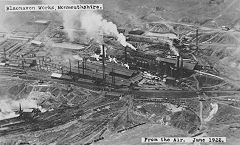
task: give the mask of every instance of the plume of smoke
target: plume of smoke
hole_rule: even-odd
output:
[[[4,98],[0,100],[0,120],[6,119],[9,118],[16,117],[19,115],[15,113],[15,111],[19,111],[19,105],[21,105],[21,107],[24,111],[24,109],[37,108],[42,112],[45,112],[46,110],[37,104],[41,101],[41,98],[35,98],[33,97],[37,95],[32,96],[30,92],[30,94],[27,98],[16,100],[10,99],[12,98],[4,97]]]
[[[179,56],[179,53],[176,47],[173,46],[173,42],[169,40],[168,42],[170,49],[174,54],[174,55]]]
[[[19,108],[19,104],[21,104],[22,109],[31,108],[39,108],[38,104],[37,106],[37,101],[29,98],[17,100],[13,100],[9,98],[5,98],[7,99],[0,100],[0,120],[7,119],[7,118],[16,117],[17,115],[16,113],[15,115],[14,109],[16,112]]]
[[[63,11],[59,12],[62,16],[64,29],[67,33],[71,41],[73,41],[75,37],[74,30],[74,26],[76,30],[76,28],[75,24],[80,22],[81,26],[80,27],[85,30],[88,36],[88,37],[93,38],[99,42],[102,42],[102,35],[104,34],[111,35],[117,38],[118,41],[125,47],[127,46],[135,50],[136,48],[126,41],[126,37],[121,33],[118,32],[117,27],[114,23],[108,21],[103,18],[102,15],[95,11],[91,11],[89,10],[87,11]],[[72,4],[73,2],[69,0],[59,2],[55,0],[54,1],[44,0],[43,1],[43,3],[50,4]],[[77,16],[80,15],[80,18]]]
[[[58,12],[62,17],[64,29],[65,32],[67,33],[70,40],[71,41],[75,40],[74,39],[74,28],[73,30],[74,26],[74,22],[75,23],[78,12],[76,11],[58,11]],[[58,1],[60,0],[42,0],[42,3],[45,4],[63,4],[61,5],[73,4],[70,0]]]
[[[84,59],[78,55],[73,55],[73,58],[77,60],[82,61]]]
[[[63,18],[64,22],[63,20],[64,31],[67,32],[69,38],[72,42],[74,39],[74,30],[72,29],[74,25],[74,24],[72,20],[74,16],[74,14],[69,12],[69,11],[65,12],[61,15],[63,15]]]
[[[135,50],[136,48],[130,44],[131,43],[126,42],[126,38],[123,34],[118,32],[117,27],[115,24],[104,19],[103,18],[100,14],[94,11],[87,11],[82,13],[80,18],[81,24],[81,28],[85,30],[86,30],[87,34],[88,35],[98,40],[98,41],[102,41],[101,38],[103,34],[110,35],[111,35],[117,38],[117,42],[118,40],[122,46],[123,45],[125,47],[127,46]]]

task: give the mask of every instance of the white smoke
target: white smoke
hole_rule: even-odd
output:
[[[117,27],[115,24],[104,19],[103,18],[100,14],[94,11],[85,11],[81,14],[80,18],[81,26],[82,29],[86,30],[88,36],[98,39],[98,41],[103,41],[102,39],[102,35],[104,35],[104,34],[113,36],[117,38],[117,42],[118,40],[122,46],[123,45],[125,47],[127,46],[135,50],[137,49],[129,43],[127,41],[126,43],[126,38],[123,34],[118,32]]]
[[[69,39],[72,41],[74,40],[74,36],[73,32],[74,34],[74,28],[73,30],[74,26],[75,20],[77,17],[78,11],[58,11],[58,13],[62,16],[63,22],[64,30],[68,35]],[[42,3],[45,4],[62,4],[60,5],[74,4],[70,1],[72,0],[65,0],[61,1],[57,0],[42,0]]]
[[[99,61],[100,59],[100,55],[94,54],[90,57],[97,59],[95,60]]]
[[[115,57],[112,57],[108,56],[110,62],[118,63],[117,62],[117,61]]]
[[[77,60],[82,61],[84,59],[78,55],[73,55],[73,58]]]
[[[17,100],[9,99],[11,98],[8,98],[0,100],[0,120],[6,119],[9,118],[16,117],[19,115],[15,113],[15,111],[19,111],[19,106],[21,103],[21,107],[22,109],[37,108],[41,110],[42,110],[41,106],[38,106],[37,102],[38,101],[30,98],[29,98]]]
[[[63,14],[63,18],[64,22],[63,20],[64,31],[67,32],[69,38],[72,42],[74,39],[74,30],[72,29],[74,26],[74,22],[73,24],[72,18],[74,17],[74,13],[70,13],[70,11],[66,11],[68,12],[64,12]]]
[[[82,10],[84,11],[63,11],[59,12],[62,16],[64,29],[67,33],[71,41],[73,41],[76,36],[74,36],[74,30],[77,29],[79,22],[81,26],[79,26],[80,28],[85,30],[89,38],[93,38],[102,44],[103,40],[102,39],[104,34],[110,35],[116,37],[116,38],[120,43],[122,45],[125,47],[127,46],[135,50],[137,49],[132,45],[130,43],[126,42],[126,38],[123,34],[118,32],[117,27],[115,24],[104,19],[101,14],[100,14],[96,11],[86,10]],[[51,1],[49,0],[41,0],[46,4],[72,4],[74,3],[70,0],[65,0],[60,2],[56,0]]]
[[[176,47],[173,46],[173,42],[169,40],[168,42],[170,49],[174,54],[174,55],[179,56],[179,53]]]

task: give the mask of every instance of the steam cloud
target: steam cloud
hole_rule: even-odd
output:
[[[88,37],[93,38],[99,42],[103,42],[102,37],[103,34],[110,35],[116,37],[117,41],[119,41],[121,45],[125,47],[127,46],[135,50],[136,48],[126,41],[126,37],[121,33],[118,32],[117,27],[114,23],[108,21],[103,18],[102,15],[95,11],[91,11],[89,10],[87,11],[63,11],[59,12],[62,16],[64,29],[67,33],[70,40],[73,41],[76,36],[74,36],[74,29],[82,29],[86,31]],[[54,3],[59,3],[56,1],[43,0],[43,3],[51,4]],[[71,4],[73,3],[69,0],[65,0],[67,1],[61,2],[61,4]]]
[[[6,119],[9,118],[15,117],[19,116],[13,111],[18,111],[19,109],[19,104],[21,104],[21,108],[23,109],[32,108],[40,108],[38,109],[42,110],[41,106],[38,106],[37,101],[38,100],[34,100],[30,98],[22,99],[18,100],[14,100],[9,98],[4,99],[0,100],[0,120]]]
[[[135,50],[136,48],[130,44],[131,43],[126,42],[126,38],[123,34],[118,32],[117,27],[115,24],[104,19],[103,18],[100,14],[93,11],[86,11],[82,13],[80,17],[81,27],[83,29],[87,32],[87,35],[98,40],[99,41],[104,41],[102,40],[101,39],[103,34],[110,35],[115,37],[118,39],[116,40],[120,42],[121,46],[122,44],[125,48],[127,46]]]
[[[170,49],[174,54],[174,55],[179,56],[179,53],[176,47],[173,46],[173,42],[172,41],[168,41],[168,42]]]

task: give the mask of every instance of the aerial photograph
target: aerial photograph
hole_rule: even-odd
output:
[[[0,145],[160,145],[240,145],[240,0],[0,0]]]

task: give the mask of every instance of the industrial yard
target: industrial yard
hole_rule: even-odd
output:
[[[147,3],[142,0],[117,1],[103,0],[95,1],[93,0],[89,3],[100,3],[104,5],[104,10],[94,11],[75,11],[71,13],[67,11],[55,12],[34,12],[6,13],[1,9],[0,36],[0,144],[21,145],[130,145],[140,145],[142,137],[227,137],[227,143],[211,143],[211,145],[218,144],[235,145],[239,144],[240,130],[240,68],[239,62],[240,26],[238,13],[240,4],[237,0],[151,0]],[[56,1],[41,0],[32,2],[23,0],[20,2],[13,2],[9,4],[63,4]],[[77,4],[86,2],[75,0],[67,0],[65,4]],[[180,143],[188,145],[196,143]],[[9,3],[3,1],[3,5]],[[198,143],[204,145],[208,143]]]

